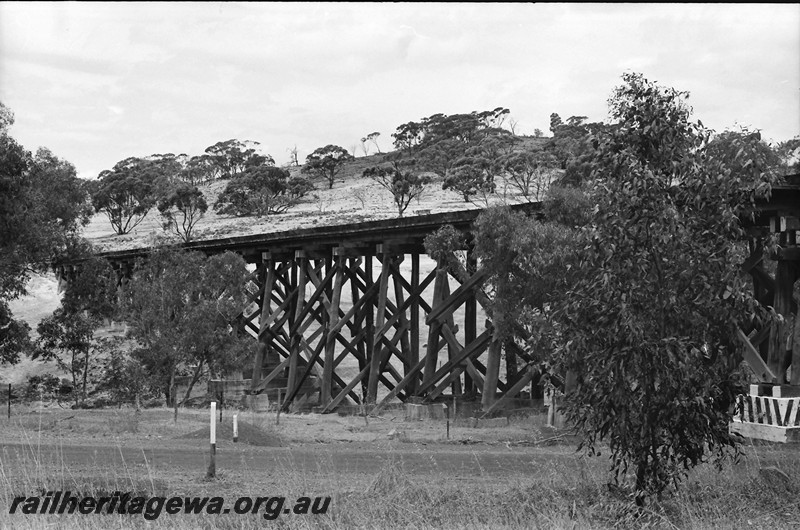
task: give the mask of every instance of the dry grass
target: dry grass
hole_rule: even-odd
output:
[[[19,442],[0,451],[0,528],[182,528],[344,528],[786,528],[800,525],[800,461],[795,447],[763,444],[745,447],[746,457],[739,464],[727,463],[720,472],[708,464],[695,470],[677,493],[671,492],[642,511],[636,509],[626,489],[608,488],[607,460],[576,455],[572,446],[514,445],[509,440],[542,440],[553,434],[534,421],[518,421],[499,429],[452,429],[450,442],[444,440],[441,422],[404,422],[398,417],[371,418],[368,426],[358,417],[283,414],[277,427],[272,414],[241,415],[255,426],[282,437],[292,447],[279,449],[244,447],[221,442],[221,451],[237,454],[241,464],[236,469],[220,467],[216,480],[205,480],[204,471],[147,459],[151,447],[168,447],[193,452],[204,451],[202,443],[178,439],[207,421],[206,411],[183,411],[176,426],[167,410],[144,411],[140,416],[124,411],[28,411],[4,422],[0,442]],[[7,512],[14,496],[43,490],[67,489],[102,495],[116,490],[137,492],[142,495],[223,496],[228,504],[240,496],[284,495],[288,502],[299,496],[332,496],[330,511],[325,515],[284,515],[268,524],[260,515],[163,515],[153,522],[138,516],[102,515],[11,515]],[[77,464],[68,456],[71,445],[101,445],[124,456],[121,464],[113,464],[99,455]],[[491,469],[492,457],[503,452],[531,467],[504,474]],[[454,455],[475,463],[468,473],[448,471]],[[789,481],[773,480],[759,471],[770,465],[780,468],[790,476]],[[387,440],[389,430],[403,431],[404,440]],[[265,471],[259,460],[270,457],[277,463]],[[422,460],[430,463],[424,472],[413,473]],[[379,460],[367,466],[362,453]],[[359,450],[348,450],[349,443],[360,440]],[[303,456],[313,449],[313,462]],[[55,444],[60,450],[43,450]]]

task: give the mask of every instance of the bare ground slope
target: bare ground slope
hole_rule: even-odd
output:
[[[203,240],[234,236],[277,232],[319,226],[326,226],[399,217],[390,193],[371,179],[362,177],[364,168],[385,163],[385,153],[355,159],[343,168],[331,190],[325,181],[317,180],[313,182],[316,189],[305,197],[302,202],[286,213],[261,217],[239,217],[216,214],[211,206],[228,182],[223,180],[200,186],[211,208],[197,224],[195,240]],[[95,214],[83,233],[91,241],[99,251],[122,250],[151,246],[159,239],[168,235],[162,228],[158,211],[153,209],[131,233],[120,236],[114,233],[105,214]],[[413,217],[419,210],[433,213],[481,208],[489,204],[516,203],[524,201],[502,177],[497,179],[497,193],[485,199],[476,196],[472,202],[465,202],[457,192],[442,190],[442,179],[434,176],[434,180],[427,188],[423,197],[411,203],[404,215]],[[299,175],[302,167],[290,167],[291,175]]]

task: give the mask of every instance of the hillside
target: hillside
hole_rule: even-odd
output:
[[[387,154],[378,154],[358,158],[346,164],[331,190],[324,181],[313,181],[316,189],[307,195],[302,202],[286,213],[261,217],[237,217],[229,215],[218,215],[211,206],[228,182],[220,180],[200,187],[210,207],[205,216],[197,224],[195,240],[213,239],[233,236],[277,232],[300,228],[308,228],[391,218],[399,216],[390,193],[375,182],[361,175],[365,168],[382,164]],[[95,214],[84,231],[84,236],[89,239],[98,251],[122,250],[149,246],[168,234],[162,230],[161,219],[154,208],[131,233],[120,236],[114,233],[105,214]],[[412,216],[421,210],[428,210],[432,213],[478,208],[485,205],[476,197],[473,203],[467,203],[455,192],[442,190],[442,179],[432,175],[434,179],[420,200],[412,203],[403,215]],[[497,181],[497,193],[490,198],[490,205],[505,202],[513,204],[522,201],[500,177]],[[519,147],[526,148],[545,142],[546,138],[524,138]],[[301,167],[290,167],[292,175],[300,174]]]

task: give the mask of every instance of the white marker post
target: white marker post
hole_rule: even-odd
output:
[[[216,402],[212,401],[210,405],[210,461],[206,477],[209,478],[214,478],[216,470],[215,460],[216,438]]]
[[[234,411],[233,416],[233,442],[236,443],[238,442],[238,413]]]

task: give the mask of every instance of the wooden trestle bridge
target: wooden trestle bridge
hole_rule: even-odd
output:
[[[425,237],[446,224],[468,234],[479,209],[194,242],[183,247],[207,253],[235,251],[256,267],[250,279],[257,287],[239,323],[258,340],[251,380],[251,392],[257,394],[269,388],[283,388],[283,408],[305,400],[328,412],[345,403],[382,406],[394,400],[422,403],[440,399],[446,394],[481,400],[482,409],[488,413],[530,386],[532,392],[539,375],[530,357],[513,343],[494,341],[491,309],[481,287],[491,271],[477,269],[467,244],[467,267],[458,273],[426,257],[423,242]],[[746,360],[760,382],[750,395],[786,400],[800,397],[800,319],[793,319],[799,303],[793,295],[793,285],[800,275],[800,175],[792,175],[785,185],[775,187],[770,201],[761,201],[756,222],[747,222],[751,252],[742,269],[751,275],[757,299],[783,316],[785,321],[760,328],[738,330]],[[759,403],[745,396],[741,408],[762,411],[739,417],[745,423],[765,423],[765,409],[775,427],[800,429],[799,403]],[[102,253],[120,270],[129,269],[136,258],[147,253],[146,249]],[[765,256],[763,235],[777,232],[781,249]],[[539,209],[536,204],[514,206],[530,213]],[[767,260],[776,261],[774,278],[768,271]],[[788,366],[797,367],[786,380]]]
[[[503,346],[493,339],[488,299],[481,288],[490,271],[476,269],[468,244],[464,249],[468,265],[460,274],[426,257],[423,239],[447,224],[467,234],[480,209],[193,242],[182,248],[208,253],[235,251],[256,268],[249,278],[256,285],[248,306],[238,323],[258,340],[249,392],[255,395],[268,389],[283,389],[282,407],[311,400],[325,413],[342,404],[368,404],[380,407],[394,400],[432,403],[446,392],[469,399],[480,399],[484,409],[492,409],[518,393],[540,375],[525,352],[506,343],[505,366],[501,366]],[[130,274],[135,259],[146,255],[147,249],[101,253],[123,274]],[[538,203],[513,207],[530,212],[539,210]]]

